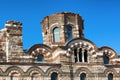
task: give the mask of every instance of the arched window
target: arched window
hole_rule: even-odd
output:
[[[67,26],[67,40],[71,40],[72,38],[72,27],[71,26]]]
[[[84,53],[84,62],[87,62],[87,50],[85,50]]]
[[[109,64],[109,58],[104,52],[103,57],[104,64]]]
[[[113,80],[113,74],[109,73],[108,76],[108,80]]]
[[[58,27],[57,27],[53,29],[53,32],[54,42],[59,42],[60,40],[60,31]]]
[[[82,48],[80,48],[79,51],[79,56],[78,59],[79,57],[79,62],[82,62]]]
[[[51,75],[51,80],[58,80],[58,74],[55,72],[54,71]]]
[[[37,61],[41,61],[39,62],[44,61],[44,58],[42,54],[40,54],[39,56],[38,54]]]
[[[77,49],[74,49],[74,52],[75,62],[78,62],[77,53]]]
[[[84,50],[83,52],[82,48],[78,49],[77,48],[75,49],[74,50],[75,62],[88,62],[88,57],[87,50]]]
[[[84,73],[83,72],[80,76],[80,80],[86,80],[86,74]]]

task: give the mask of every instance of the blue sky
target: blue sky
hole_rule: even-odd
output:
[[[43,43],[41,28],[41,24],[40,23],[44,17],[55,13],[62,12],[71,12],[80,14],[84,20],[84,31],[85,37],[93,42],[98,46],[96,47],[108,46],[112,48],[119,54],[120,54],[120,35],[119,37],[120,31],[120,0],[0,0],[0,29],[4,28],[4,25],[6,21],[10,20],[14,20],[19,21],[23,23],[23,41],[24,49],[28,49],[29,48],[33,45],[36,44]]]

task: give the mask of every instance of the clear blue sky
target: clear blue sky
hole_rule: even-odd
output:
[[[4,25],[7,20],[14,20],[19,21],[23,23],[23,41],[24,49],[27,49],[31,47],[32,45],[40,43],[43,43],[41,28],[40,22],[41,22],[44,17],[58,12],[71,12],[80,14],[84,20],[84,24],[85,30],[84,28],[85,37],[93,42],[98,46],[96,47],[107,46],[108,46],[112,48],[119,54],[120,54],[120,31],[120,0],[0,0],[0,29],[4,28]]]

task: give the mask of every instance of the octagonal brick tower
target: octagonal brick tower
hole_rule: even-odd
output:
[[[45,44],[52,47],[63,46],[65,45],[65,43],[75,38],[84,38],[84,34],[83,31],[84,27],[83,24],[83,20],[79,14],[72,13],[68,12],[60,12],[62,13],[58,13],[48,16],[44,17],[44,18],[41,23],[42,23],[42,31],[44,44]]]

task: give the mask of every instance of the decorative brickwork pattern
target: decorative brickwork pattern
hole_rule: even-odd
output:
[[[43,19],[41,23],[42,25],[42,32],[43,36],[44,44],[36,44],[32,46],[28,50],[24,51],[23,49],[22,34],[22,23],[20,22],[13,21],[9,21],[5,23],[5,28],[1,30],[0,31],[0,80],[54,80],[50,78],[54,78],[56,80],[80,80],[84,78],[86,80],[108,80],[108,76],[112,76],[113,79],[110,80],[120,80],[120,58],[118,54],[111,48],[106,46],[99,48],[91,41],[85,38],[84,35],[84,30],[83,21],[82,17],[78,14],[67,12],[60,12],[62,13],[58,13],[48,16],[47,16]],[[57,28],[59,32],[54,32],[55,27],[56,28]],[[59,39],[58,41],[54,41],[56,36],[56,40]]]

